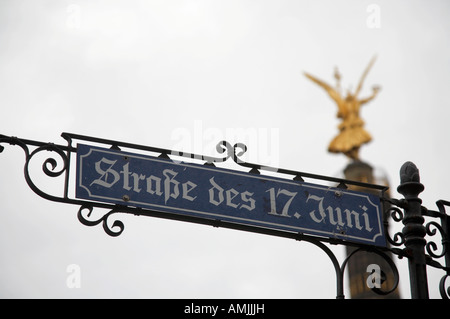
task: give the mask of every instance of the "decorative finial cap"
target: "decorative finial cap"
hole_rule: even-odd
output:
[[[403,164],[400,170],[400,184],[397,189],[399,193],[403,194],[406,199],[410,199],[421,200],[416,196],[424,190],[424,186],[420,182],[420,178],[419,171],[415,164],[408,161]]]
[[[400,180],[401,184],[409,182],[420,182],[420,178],[419,171],[415,164],[409,161],[403,164],[400,170]]]

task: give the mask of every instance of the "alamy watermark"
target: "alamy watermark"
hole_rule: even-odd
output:
[[[372,3],[367,6],[366,11],[369,14],[366,19],[366,26],[370,29],[377,29],[381,28],[381,8],[378,4]]]
[[[371,289],[376,288],[381,288],[381,269],[379,265],[375,264],[369,264],[366,270],[369,274],[366,281],[367,287]]]
[[[223,129],[215,127],[205,127],[202,120],[195,120],[192,127],[180,127],[176,128],[172,131],[171,138],[173,142],[172,149],[176,152],[172,155],[179,155],[176,153],[190,153],[220,158],[225,154],[218,154],[217,145],[220,141],[225,141],[233,145],[237,143],[241,143],[247,146],[249,152],[245,152],[245,161],[266,166],[279,167],[279,153],[280,135],[279,128],[257,127],[248,127],[244,128],[234,127],[230,127]]]
[[[71,289],[76,288],[81,288],[81,268],[79,265],[75,264],[71,264],[67,266],[66,271],[69,274],[66,279],[66,283],[67,287]]]
[[[81,27],[81,12],[82,14],[81,6],[77,4],[71,4],[66,7],[66,14],[67,12],[66,21],[66,27],[70,29],[80,29]]]

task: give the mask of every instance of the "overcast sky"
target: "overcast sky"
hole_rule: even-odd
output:
[[[180,149],[216,156],[213,145],[223,139],[248,144],[248,159],[253,162],[323,175],[338,176],[347,164],[346,156],[327,153],[328,144],[337,133],[336,105],[322,90],[302,75],[305,70],[334,85],[334,66],[340,67],[343,89],[355,88],[364,69],[375,54],[377,59],[365,82],[361,95],[370,95],[372,86],[379,84],[382,88],[377,98],[363,107],[362,116],[374,140],[362,148],[360,156],[390,180],[392,197],[401,198],[396,189],[399,183],[398,171],[405,161],[412,161],[419,167],[425,190],[421,195],[425,206],[435,210],[435,200],[450,199],[448,162],[450,57],[450,4],[447,0],[343,1],[249,1],[14,1],[0,1],[0,103],[2,110],[0,134],[62,144],[61,132],[70,132],[172,149]],[[0,155],[0,297],[90,298],[336,298],[335,272],[327,256],[311,244],[256,234],[144,217],[121,215],[126,228],[120,237],[113,238],[105,234],[101,226],[87,228],[76,219],[78,207],[44,200],[32,192],[23,178],[24,152],[17,146],[4,145],[6,149]],[[401,294],[405,299],[410,297],[407,261],[395,259],[401,274]],[[443,273],[429,269],[430,296],[438,298],[438,282]],[[80,287],[69,288],[67,282],[73,266],[80,271]],[[43,187],[58,194],[62,185],[43,177],[37,177]],[[342,261],[344,246],[332,246]]]

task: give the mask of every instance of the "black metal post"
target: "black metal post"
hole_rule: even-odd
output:
[[[400,184],[397,189],[405,198],[405,204],[404,208],[405,214],[403,221],[404,227],[402,231],[405,239],[405,252],[408,258],[410,277],[411,297],[414,299],[429,299],[426,266],[426,261],[425,248],[426,242],[425,238],[426,233],[426,229],[423,224],[425,219],[422,215],[422,200],[417,196],[424,190],[424,186],[420,182],[420,178],[419,171],[413,162],[407,162],[400,168]]]

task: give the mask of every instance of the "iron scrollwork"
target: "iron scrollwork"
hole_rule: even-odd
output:
[[[20,139],[16,137],[6,137],[0,134],[0,143],[7,142],[12,145],[17,145],[21,147],[25,153],[24,176],[29,187],[38,195],[46,199],[58,202],[64,202],[68,199],[67,192],[67,183],[64,188],[64,192],[63,196],[57,196],[49,194],[40,189],[33,180],[30,173],[30,165],[35,157],[41,152],[45,151],[55,153],[59,156],[59,161],[51,156],[46,158],[41,165],[43,171],[46,176],[54,178],[68,173],[70,164],[69,161],[69,155],[65,152],[73,151],[72,149],[66,146],[57,145],[52,143],[44,143]],[[36,146],[34,150],[30,152],[29,145]],[[58,163],[62,160],[62,168],[58,168],[59,164]],[[3,146],[0,147],[0,153],[4,150]]]
[[[446,282],[450,274],[450,251],[449,249],[450,241],[449,237],[450,233],[449,216],[446,212],[446,206],[450,206],[450,202],[444,200],[440,200],[435,203],[439,210],[437,211],[429,210],[423,206],[423,214],[426,216],[439,219],[440,223],[434,220],[430,221],[425,225],[426,231],[428,236],[433,237],[439,233],[441,240],[441,252],[438,254],[439,246],[435,241],[428,241],[426,245],[426,251],[430,257],[428,264],[433,267],[445,270],[446,274],[441,279],[439,285],[439,289],[442,299],[450,299],[450,287],[446,287]],[[444,258],[445,266],[435,260],[435,259]]]
[[[62,133],[61,136],[67,141],[67,145],[60,145],[0,135],[0,144],[7,143],[20,146],[25,154],[24,176],[27,183],[34,192],[45,199],[57,202],[80,205],[78,216],[81,223],[88,226],[94,226],[103,222],[106,233],[112,236],[119,236],[125,227],[121,221],[117,221],[110,228],[106,222],[111,214],[120,212],[137,214],[135,208],[97,202],[92,202],[69,197],[71,159],[78,149],[72,145],[74,140],[103,144],[113,149],[130,149],[148,152],[175,161],[182,161],[188,159],[200,160],[205,165],[215,165],[226,161],[231,158],[238,165],[250,169],[250,173],[259,174],[263,171],[274,172],[290,176],[293,180],[298,180],[302,181],[307,178],[336,183],[345,188],[347,184],[369,188],[381,191],[386,187],[382,186],[351,181],[279,168],[250,163],[242,159],[247,150],[247,146],[242,143],[232,144],[226,141],[220,141],[216,146],[216,151],[224,156],[217,157],[147,146],[99,138],[69,133]],[[44,151],[56,153],[57,158],[51,156],[45,159],[42,164],[42,170],[46,176],[54,178],[64,176],[63,194],[58,196],[46,192],[37,186],[30,175],[30,164],[35,156]],[[109,210],[102,218],[94,222],[85,218],[82,212],[89,210],[88,216],[89,218],[94,207]],[[0,145],[0,153],[5,149]],[[112,228],[119,229],[119,231],[113,231]],[[35,147],[31,151],[30,147]]]
[[[384,198],[385,202],[394,205],[387,208],[389,214],[395,222],[402,222],[405,226],[401,232],[397,232],[391,237],[386,229],[388,242],[393,246],[390,250],[400,258],[407,257],[410,263],[421,266],[412,269],[423,269],[415,273],[410,273],[410,279],[412,283],[412,295],[416,294],[416,298],[428,298],[428,289],[426,279],[426,274],[425,265],[444,270],[446,273],[441,279],[439,285],[440,294],[443,299],[450,299],[450,287],[446,288],[446,282],[450,274],[450,261],[449,236],[450,232],[449,221],[449,216],[446,212],[446,207],[450,206],[450,202],[444,200],[440,200],[436,202],[438,210],[430,210],[421,205],[422,201],[417,195],[425,188],[420,183],[420,178],[418,170],[413,163],[407,162],[402,168],[401,173],[402,183],[399,187],[399,192],[405,195],[405,199],[400,200],[388,198]],[[435,237],[441,237],[440,245],[435,241],[428,239]],[[436,260],[444,257],[445,266]],[[407,243],[408,240],[415,245],[410,247]],[[424,248],[417,248],[417,242]],[[396,247],[405,246],[402,250]]]
[[[95,226],[102,223],[104,231],[109,235],[113,237],[119,236],[123,231],[125,226],[122,221],[115,219],[110,227],[108,220],[112,214],[121,212],[116,209],[111,210],[105,214],[100,218],[96,220],[90,220],[89,218],[93,211],[94,207],[91,205],[82,205],[79,210],[77,214],[78,219],[83,225],[90,226]],[[88,211],[86,219],[83,213],[86,209]]]
[[[386,232],[387,239],[389,243],[393,246],[397,247],[402,246],[405,242],[404,234],[402,232],[398,232],[393,235],[393,237],[390,236],[387,228],[386,226],[385,234]],[[388,216],[392,218],[395,222],[400,222],[402,221],[404,216],[402,211],[400,208],[396,207],[389,207],[388,210]]]
[[[117,237],[123,233],[126,225],[115,215],[121,213],[155,217],[185,221],[276,236],[309,242],[323,250],[331,260],[336,271],[337,298],[344,298],[344,272],[350,258],[360,251],[370,251],[380,256],[386,261],[394,275],[393,286],[383,290],[378,287],[371,288],[375,293],[383,295],[388,294],[397,288],[399,280],[398,269],[386,252],[392,252],[401,258],[410,257],[408,249],[402,247],[407,245],[410,238],[402,231],[390,236],[388,230],[385,231],[387,240],[391,246],[387,248],[369,246],[340,241],[335,239],[280,231],[275,229],[257,228],[219,220],[207,220],[194,217],[182,217],[141,208],[83,200],[70,197],[70,177],[72,157],[76,155],[77,147],[72,145],[74,140],[101,144],[115,150],[136,150],[175,161],[182,161],[186,159],[199,160],[205,165],[215,166],[230,159],[253,174],[260,174],[264,172],[277,173],[297,181],[304,181],[310,179],[334,183],[337,187],[346,188],[351,185],[369,189],[380,193],[380,197],[385,203],[384,207],[389,216],[396,222],[408,223],[412,218],[416,223],[420,216],[410,216],[408,212],[412,203],[419,201],[408,193],[409,189],[421,190],[423,188],[418,180],[418,173],[398,188],[406,193],[406,199],[398,200],[384,197],[387,187],[291,170],[267,166],[246,162],[243,158],[247,150],[246,144],[238,143],[233,145],[226,141],[219,142],[215,147],[220,156],[209,156],[98,138],[63,132],[61,136],[67,141],[66,145],[41,142],[0,135],[0,153],[4,150],[3,144],[17,145],[22,148],[25,154],[24,174],[26,182],[35,193],[48,200],[63,203],[73,204],[79,206],[77,217],[82,224],[88,226],[96,226],[102,224],[104,230],[109,236]],[[422,215],[432,218],[438,218],[441,222],[431,221],[424,225],[424,233],[430,237],[440,235],[442,246],[440,251],[437,242],[431,241],[424,243],[427,265],[447,271],[440,281],[440,291],[443,298],[449,298],[450,290],[446,285],[450,272],[449,226],[446,208],[450,203],[446,201],[437,201],[438,211],[432,211],[422,207]],[[49,194],[37,186],[33,180],[30,168],[33,159],[44,152],[53,153],[42,160],[41,169],[46,177],[64,179],[62,195]],[[357,248],[340,265],[335,255],[325,243],[351,245]],[[414,166],[409,164],[401,170],[406,177]],[[434,259],[445,258],[445,267]],[[99,216],[97,210],[104,211]]]

